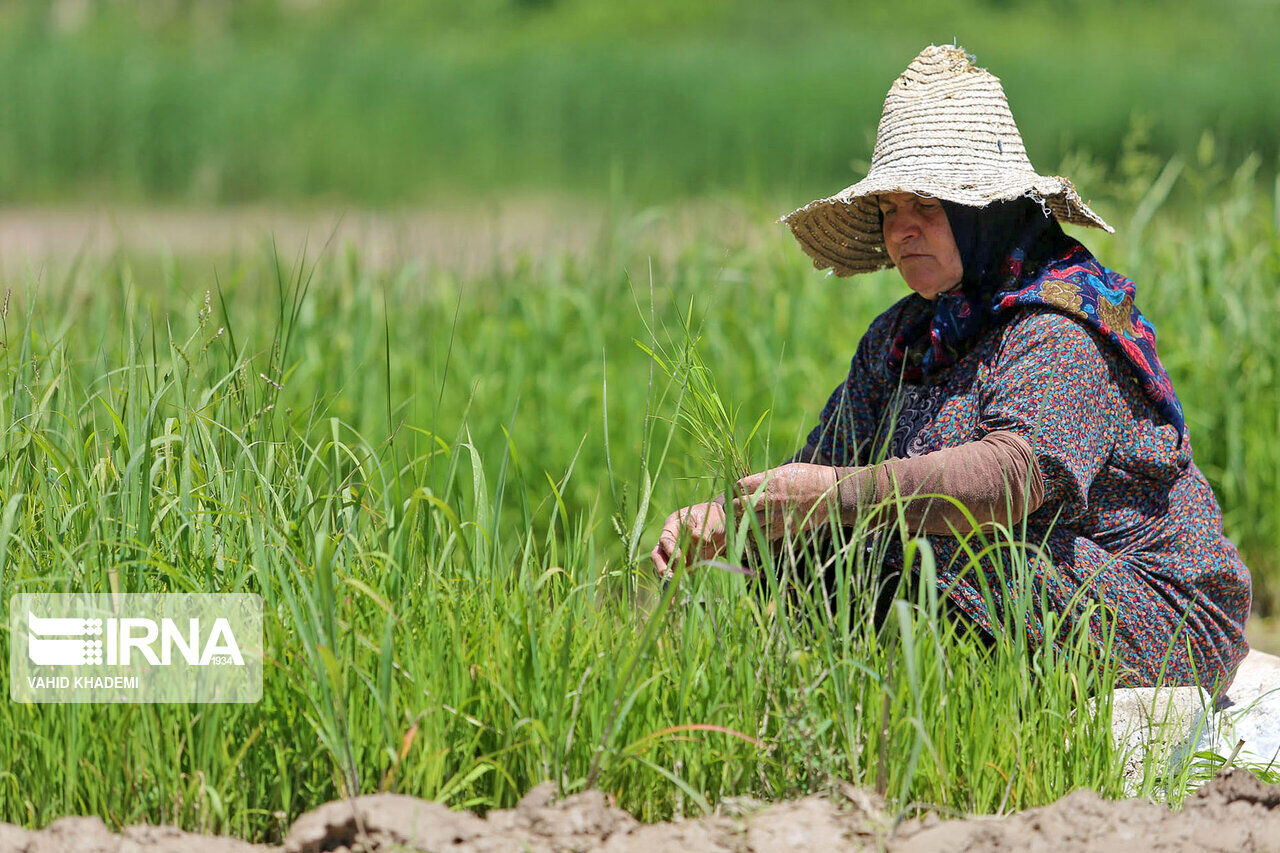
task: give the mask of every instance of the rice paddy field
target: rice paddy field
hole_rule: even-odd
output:
[[[508,807],[543,780],[568,793],[598,787],[643,821],[702,814],[731,798],[786,799],[848,782],[882,793],[897,813],[930,803],[958,813],[1006,813],[1049,802],[1080,786],[1120,797],[1125,756],[1112,747],[1108,704],[1117,666],[1079,635],[1037,648],[1012,628],[987,649],[943,619],[932,593],[897,601],[878,631],[861,601],[868,557],[858,548],[838,572],[834,601],[798,585],[790,560],[748,557],[756,530],[740,525],[725,560],[660,584],[646,557],[668,511],[722,492],[728,479],[782,462],[799,446],[871,318],[906,291],[893,271],[846,282],[816,273],[775,217],[851,179],[848,153],[870,147],[841,121],[816,125],[791,159],[787,134],[826,93],[847,93],[867,55],[892,57],[856,107],[872,129],[885,86],[922,43],[911,28],[847,66],[802,38],[740,68],[734,87],[772,80],[734,116],[703,115],[705,91],[690,91],[687,114],[778,134],[725,157],[716,138],[686,157],[620,140],[631,116],[592,134],[572,123],[577,97],[558,102],[561,121],[527,147],[453,132],[494,107],[482,87],[472,115],[449,108],[436,137],[406,95],[468,73],[519,100],[520,55],[565,16],[564,92],[662,72],[685,84],[724,59],[714,41],[665,37],[660,15],[635,23],[657,52],[591,54],[589,33],[622,31],[603,6],[519,3],[490,45],[502,61],[466,50],[415,53],[399,71],[382,74],[362,30],[337,48],[335,76],[395,99],[343,136],[343,92],[310,86],[319,73],[264,45],[284,11],[217,24],[233,35],[179,59],[167,52],[206,31],[180,17],[140,26],[111,17],[67,24],[38,3],[4,11],[27,26],[70,28],[41,42],[0,37],[0,66],[27,80],[0,124],[0,185],[23,202],[301,200],[301,205],[437,204],[473,184],[478,197],[518,171],[577,208],[575,249],[491,253],[460,267],[426,252],[376,258],[356,239],[314,240],[198,254],[70,252],[0,265],[0,590],[257,592],[265,603],[264,697],[255,704],[58,705],[0,702],[0,820],[37,828],[62,815],[99,815],[112,827],[147,821],[277,843],[297,814],[339,796],[393,790],[476,810]],[[1191,69],[1188,99],[1203,85],[1229,126],[1209,128],[1193,109],[1147,121],[1118,105],[1096,108],[1111,120],[1094,150],[1064,135],[1062,115],[1009,87],[1016,114],[1045,139],[1042,170],[1072,173],[1119,233],[1077,232],[1106,264],[1132,276],[1185,409],[1196,456],[1224,507],[1226,529],[1253,572],[1257,613],[1280,614],[1280,346],[1280,185],[1275,176],[1272,88],[1246,102]],[[260,113],[239,111],[226,75],[262,75],[262,104],[287,104],[289,146],[258,146]],[[792,104],[768,61],[792,67],[790,51],[837,65],[790,70],[825,82]],[[1150,763],[1141,793],[1178,803],[1190,772]],[[1027,566],[1026,548],[999,530],[973,542]],[[995,47],[981,58],[1013,82],[1035,74]],[[1241,32],[1240,68],[1261,54],[1276,30]],[[1014,615],[1039,605],[1029,581],[1001,591]],[[141,46],[113,85],[99,73],[131,39]],[[46,113],[49,93],[66,91],[87,103]],[[1035,5],[1017,20],[1034,34],[1051,13]],[[373,17],[370,28],[416,32],[405,20]],[[1272,8],[1239,4],[1229,16],[1274,16]],[[470,141],[453,166],[442,165],[459,137]],[[1163,30],[1186,38],[1193,25],[1167,19]],[[766,27],[769,14],[758,9],[741,26]],[[432,7],[442,31],[458,10]],[[973,7],[993,21],[1007,4]],[[127,114],[156,126],[109,123]],[[1121,20],[1155,15],[1125,6]]]

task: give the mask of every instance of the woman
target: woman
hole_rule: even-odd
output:
[[[904,515],[915,531],[929,536],[949,605],[988,634],[996,631],[1003,614],[990,612],[981,588],[1001,589],[1000,560],[986,560],[982,578],[958,573],[965,560],[951,560],[972,524],[1003,524],[1049,552],[1035,564],[1037,589],[1069,621],[1094,601],[1111,614],[1124,679],[1128,684],[1186,683],[1224,690],[1248,649],[1243,630],[1250,603],[1250,575],[1223,532],[1219,506],[1193,458],[1181,406],[1157,357],[1153,330],[1134,304],[1134,283],[1105,267],[1060,228],[1059,221],[1111,230],[1079,197],[1068,180],[1034,173],[998,79],[978,67],[957,47],[929,47],[916,58],[887,94],[869,176],[835,196],[814,202],[784,218],[816,266],[845,276],[895,265],[913,293],[875,319],[857,347],[847,379],[835,390],[804,447],[788,464],[739,480],[735,504],[759,512],[769,537],[815,525],[822,501],[835,503],[843,523],[854,523],[866,507],[896,494],[908,497]],[[669,573],[676,558],[708,558],[724,549],[724,498],[672,512],[651,555],[660,573]],[[1025,628],[1033,640],[1044,634],[1034,613]]]

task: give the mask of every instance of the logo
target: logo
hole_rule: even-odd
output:
[[[262,605],[260,596],[248,594],[38,594],[21,594],[10,598],[10,696],[17,702],[253,702],[262,696]]]
[[[44,666],[76,666],[86,664],[97,664],[102,662],[102,642],[97,639],[78,639],[78,637],[100,635],[102,631],[102,620],[95,618],[41,618],[28,614],[29,629],[28,646],[28,656],[32,664]]]
[[[216,662],[244,666],[244,661],[226,618],[215,618],[206,643],[201,644],[200,619],[189,619],[189,632],[185,637],[174,620],[165,618],[157,625],[155,620],[143,618],[107,618],[105,664],[129,666],[134,651],[140,654],[152,665],[170,665],[175,651],[190,665],[206,666]],[[99,639],[51,639],[49,635],[99,635],[103,633],[103,619],[41,618],[29,613],[28,657],[33,664],[65,666],[104,663],[103,641]],[[158,637],[160,648],[158,656],[154,647]]]

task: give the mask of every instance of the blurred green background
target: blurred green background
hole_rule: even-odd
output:
[[[888,84],[926,43],[958,41],[1003,80],[1034,163],[1044,172],[1086,160],[1104,169],[1117,164],[1136,125],[1150,153],[1165,157],[1213,142],[1220,156],[1261,155],[1266,175],[1275,171],[1280,90],[1275,84],[1280,33],[1280,4],[1266,0],[1132,2],[1128,0],[933,0],[903,4],[752,0],[611,2],[607,0],[430,0],[426,2],[162,0],[21,0],[0,5],[0,193],[9,203],[83,200],[398,204],[532,190],[570,191],[651,201],[715,192],[804,200],[833,192],[857,178],[868,155]]]

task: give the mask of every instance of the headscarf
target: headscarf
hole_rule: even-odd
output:
[[[1053,217],[1033,199],[1021,198],[977,208],[941,200],[964,267],[960,286],[929,301],[917,295],[922,316],[897,334],[887,355],[890,371],[915,384],[962,357],[981,333],[995,324],[1000,314],[1024,308],[1055,311],[1074,318],[1113,344],[1133,368],[1145,392],[1162,416],[1182,434],[1185,425],[1182,408],[1156,352],[1154,328],[1135,306],[1136,287],[1131,280],[1102,266],[1083,245],[1066,235]]]

